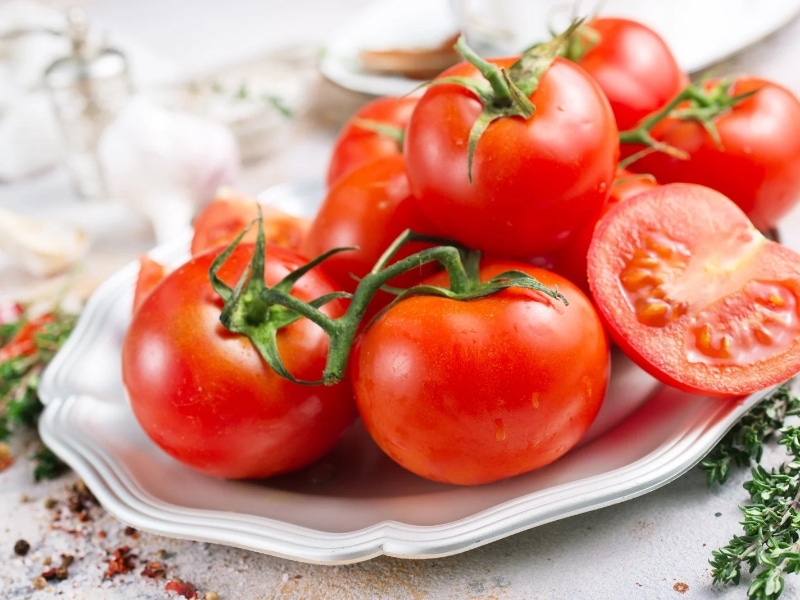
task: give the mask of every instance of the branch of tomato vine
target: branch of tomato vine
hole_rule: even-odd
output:
[[[646,146],[641,150],[620,161],[619,168],[626,168],[641,158],[653,152],[662,152],[682,161],[690,157],[685,151],[660,141],[652,136],[652,129],[666,118],[697,121],[705,128],[717,146],[721,146],[719,135],[714,123],[715,119],[758,91],[754,90],[741,94],[731,95],[732,79],[726,78],[709,87],[705,87],[702,82],[690,84],[660,110],[650,115],[638,123],[636,127],[619,133],[620,144],[636,144]]]
[[[800,427],[785,424],[786,417],[800,415],[800,399],[792,392],[792,381],[781,386],[744,416],[700,465],[706,472],[709,484],[727,482],[731,465],[751,467],[751,477],[743,485],[750,495],[751,504],[741,507],[744,517],[742,534],[733,536],[728,544],[712,552],[711,562],[713,582],[739,584],[743,567],[755,574],[746,592],[750,600],[776,600],[782,594],[785,584],[784,574],[800,572],[800,431]],[[779,444],[784,446],[790,459],[770,471],[760,464],[765,443],[777,436]]]
[[[771,440],[784,424],[787,417],[800,415],[800,399],[792,393],[790,381],[780,386],[741,418],[699,465],[706,474],[708,485],[727,482],[732,467],[753,466],[761,461],[765,443]]]
[[[392,279],[399,275],[428,263],[439,263],[449,274],[449,288],[421,284],[401,291],[392,303],[413,295],[436,295],[463,301],[487,296],[511,287],[525,288],[538,291],[566,305],[568,300],[558,291],[547,287],[528,274],[520,271],[507,271],[483,283],[478,276],[479,251],[468,249],[441,238],[405,231],[396,239],[379,259],[371,271],[361,279],[353,293],[337,292],[306,303],[291,294],[292,287],[304,274],[320,265],[334,253],[347,251],[353,248],[338,248],[318,256],[271,287],[266,285],[263,274],[264,268],[265,245],[261,215],[254,222],[258,227],[258,235],[250,264],[233,289],[221,280],[218,273],[250,227],[242,232],[212,263],[209,274],[212,287],[225,303],[219,319],[228,330],[248,337],[270,367],[279,375],[294,382],[307,385],[334,385],[344,378],[349,355],[373,297]],[[317,324],[329,336],[329,349],[321,380],[309,381],[296,379],[284,365],[277,348],[278,330],[304,317]],[[388,264],[405,243],[420,241],[439,244]],[[344,298],[350,301],[343,315],[332,318],[319,309],[331,301]]]

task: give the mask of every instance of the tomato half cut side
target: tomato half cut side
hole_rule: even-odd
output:
[[[700,185],[675,183],[648,190],[612,208],[598,226],[588,252],[589,284],[599,313],[615,343],[635,362],[663,382],[686,391],[715,396],[745,395],[782,382],[800,372],[800,254],[764,237],[735,203],[720,193]]]

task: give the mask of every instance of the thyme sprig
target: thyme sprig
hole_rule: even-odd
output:
[[[786,417],[800,414],[800,399],[792,393],[791,383],[784,383],[743,416],[699,465],[706,474],[708,485],[727,482],[732,467],[752,467],[761,462],[765,443],[773,439],[776,433],[784,424]]]
[[[47,319],[32,325],[33,321],[24,313],[15,319],[4,323],[0,327],[0,443],[6,444],[15,431],[35,428],[43,407],[37,391],[42,372],[58,351],[73,329],[77,318],[75,314],[56,309],[49,314]],[[66,470],[66,466],[48,449],[43,447],[34,456],[34,476],[36,480],[56,477]]]
[[[751,465],[751,478],[743,484],[750,496],[750,504],[740,507],[744,516],[742,534],[734,535],[726,545],[712,552],[711,564],[713,581],[717,584],[740,584],[743,568],[753,575],[746,595],[752,600],[775,600],[781,596],[785,586],[785,574],[800,572],[800,426],[784,424],[784,419],[789,416],[800,414],[800,398],[793,394],[791,384],[787,383],[779,388],[743,418],[701,465],[707,474],[709,483],[726,481],[732,465]],[[760,463],[766,441],[773,438],[786,449],[789,458],[777,467],[769,470]]]

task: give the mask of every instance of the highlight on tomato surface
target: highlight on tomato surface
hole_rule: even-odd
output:
[[[660,380],[681,389],[701,394],[721,396],[744,395],[784,382],[800,372],[800,254],[763,236],[734,202],[717,191],[695,184],[674,183],[660,186],[615,205],[599,223],[588,253],[589,284],[599,313],[613,339],[630,358]]]

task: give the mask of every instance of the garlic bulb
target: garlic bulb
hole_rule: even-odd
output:
[[[89,241],[86,233],[77,228],[64,225],[55,221],[24,216],[4,208],[0,208],[0,253],[7,255],[11,262],[35,277],[49,277],[66,271],[85,256],[89,247]]]
[[[221,124],[187,113],[165,109],[141,94],[133,98],[103,132],[98,145],[98,155],[110,194],[145,215],[151,221],[158,243],[164,242],[187,228],[198,208],[210,201],[220,186],[234,184],[240,170],[239,150],[233,134]]]

